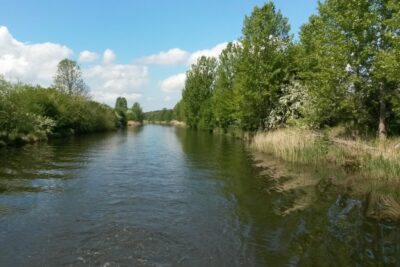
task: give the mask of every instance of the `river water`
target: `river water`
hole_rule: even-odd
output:
[[[107,134],[94,134],[16,148],[4,148],[0,150],[0,266],[377,266],[396,266],[399,261],[399,229],[390,222],[377,222],[363,217],[362,201],[347,198],[338,194],[323,194],[313,207],[283,216],[277,211],[296,195],[274,192],[268,175],[254,164],[254,160],[243,142],[227,137],[166,126],[147,125],[143,127]]]

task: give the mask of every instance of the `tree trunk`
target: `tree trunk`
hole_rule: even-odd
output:
[[[379,102],[380,106],[379,113],[379,138],[381,142],[386,140],[387,136],[386,121],[386,112],[385,93],[385,88],[384,83],[381,83],[380,86],[380,98]]]

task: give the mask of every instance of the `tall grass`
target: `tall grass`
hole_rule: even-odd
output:
[[[364,141],[341,137],[330,132],[319,133],[301,129],[288,128],[267,132],[263,132],[256,134],[252,141],[251,146],[254,150],[265,153],[271,154],[288,162],[305,165],[319,170],[334,166],[347,174],[348,184],[351,184],[354,191],[363,192],[378,192],[390,195],[400,201],[400,140],[395,138],[389,139],[384,143],[380,143],[376,140],[372,140]]]
[[[362,173],[365,178],[386,179],[395,181],[400,180],[400,148],[398,148],[400,141],[397,139],[390,139],[382,144],[373,141],[349,140],[330,137],[326,134],[316,133],[308,130],[287,128],[269,132],[265,132],[256,134],[251,145],[254,149],[258,151],[272,154],[286,161],[295,163],[308,164],[318,166],[324,163],[329,164],[333,164],[345,168],[350,172]]]
[[[382,143],[375,139],[367,140],[355,139],[337,133],[337,129],[318,133],[307,130],[291,128],[287,128],[274,131],[257,133],[250,144],[255,151],[266,153],[283,160],[323,174],[327,169],[331,173],[329,178],[336,178],[336,185],[343,186],[343,190],[366,198],[367,207],[366,216],[378,219],[386,218],[400,222],[400,138],[392,138]],[[300,183],[305,185],[314,183],[315,181],[310,180]],[[312,179],[313,176],[303,176]]]
[[[267,132],[259,133],[255,135],[252,141],[252,147],[258,151],[270,153],[280,158],[290,162],[307,164],[316,163],[324,154],[324,146],[321,145],[317,136],[311,132],[300,129],[285,129],[283,130],[279,130]]]

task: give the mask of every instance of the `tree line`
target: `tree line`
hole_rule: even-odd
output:
[[[182,107],[182,102],[178,102],[174,108],[172,109],[162,108],[164,109],[147,112],[144,113],[144,118],[146,121],[153,122],[171,122],[172,120],[183,121],[185,120],[184,115],[184,111]]]
[[[291,35],[288,19],[270,2],[260,7],[255,7],[250,16],[245,17],[241,36],[237,41],[229,43],[218,58],[201,57],[186,73],[186,80],[181,100],[174,109],[174,113],[191,127],[211,130],[215,128],[229,129],[238,128],[249,131],[273,129],[284,126],[320,128],[342,125],[357,135],[378,135],[383,140],[388,134],[397,136],[400,132],[400,7],[398,0],[327,0],[319,5],[317,14],[311,16],[306,24],[302,26],[298,40]]]
[[[89,89],[82,77],[81,69],[77,63],[69,59],[60,60],[52,85],[48,88],[19,83],[10,83],[0,76],[0,145],[21,144],[43,140],[53,137],[90,132],[113,130],[119,127],[126,127],[127,120],[143,121],[143,113],[139,104],[135,103],[131,109],[127,110],[127,102],[125,98],[118,98],[114,109],[106,105],[93,101],[89,96]]]

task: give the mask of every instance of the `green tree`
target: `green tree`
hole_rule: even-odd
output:
[[[182,100],[181,100],[174,106],[173,111],[173,119],[174,119],[178,121],[185,121],[184,112],[184,108]]]
[[[398,52],[399,46],[399,8],[398,1],[392,0],[354,0],[350,1],[342,0],[328,0],[319,5],[319,14],[311,17],[308,24],[303,27],[301,34],[301,44],[303,53],[303,70],[301,75],[305,82],[310,98],[307,117],[318,126],[334,125],[340,122],[345,122],[367,131],[370,129],[379,130],[380,139],[385,139],[387,131],[387,118],[393,115],[388,105],[399,83],[398,75],[393,75],[399,68]]]
[[[126,127],[128,118],[127,117],[127,109],[128,111],[127,105],[127,101],[125,97],[118,97],[116,100],[115,106],[115,110],[116,116],[118,120],[118,127]]]
[[[63,59],[58,63],[57,70],[53,83],[53,87],[65,93],[72,95],[80,95],[85,96],[89,93],[86,85],[82,77],[82,73],[80,67],[76,62],[69,59]]]
[[[233,88],[236,71],[236,66],[239,56],[240,51],[240,47],[233,43],[229,43],[225,49],[224,49],[219,57],[219,63],[216,72],[215,88],[213,94],[212,101],[214,117],[216,126],[226,129],[230,126],[235,124],[235,115],[237,110]]]
[[[171,121],[174,117],[174,111],[170,109],[164,108],[162,110],[158,110],[149,112],[146,112],[144,115],[146,120],[156,122],[154,121],[161,122],[167,122]]]
[[[182,95],[182,100],[184,104],[185,116],[188,126],[196,128],[198,127],[203,128],[212,128],[212,110],[210,98],[211,98],[214,85],[217,63],[215,58],[208,58],[203,56],[198,59],[197,63],[192,65],[191,68],[187,73],[187,77]]]
[[[125,97],[119,97],[116,99],[115,108],[116,110],[120,110],[126,112],[128,109],[127,101]]]
[[[400,72],[400,6],[398,0],[374,0],[370,10],[374,15],[373,25],[370,25],[374,34],[374,39],[372,44],[374,49],[372,58],[371,76],[373,85],[378,92],[379,98],[379,117],[378,128],[379,138],[382,140],[386,139],[388,128],[388,118],[393,112],[389,106],[390,100],[396,97],[399,98],[400,78],[399,74]]]
[[[273,3],[269,2],[260,8],[255,7],[250,17],[245,17],[243,31],[243,36],[240,42],[242,49],[238,62],[234,82],[234,88],[236,92],[238,109],[237,117],[240,124],[243,129],[249,130],[264,129],[267,117],[280,95],[281,88],[289,81],[291,64],[288,61],[288,56],[291,44],[291,38],[289,34],[290,27],[287,20],[280,12],[276,10]]]
[[[139,122],[143,122],[144,118],[144,114],[140,105],[138,102],[135,102],[132,107],[131,110],[131,115],[132,120]]]

